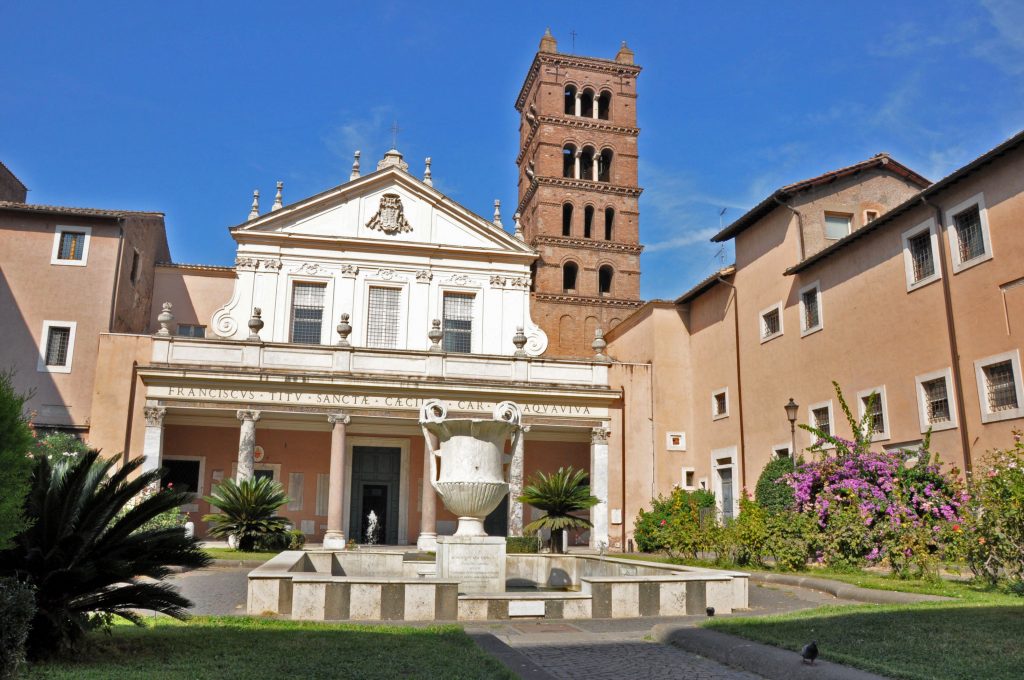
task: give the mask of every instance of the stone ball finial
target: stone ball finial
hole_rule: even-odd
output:
[[[348,313],[341,314],[339,323],[336,327],[336,331],[339,336],[338,346],[346,348],[351,347],[348,338],[352,331],[352,327],[349,322],[350,316]]]
[[[528,340],[527,336],[525,335],[523,326],[517,326],[516,332],[511,340],[516,348],[513,356],[520,357],[524,357],[528,356],[524,348]]]
[[[162,337],[169,337],[171,334],[169,328],[170,324],[174,321],[174,316],[172,312],[172,305],[169,301],[162,304],[162,310],[157,318],[160,328],[155,335]]]
[[[603,335],[603,331],[600,327],[595,330],[595,338],[592,343],[592,348],[595,353],[595,361],[610,363],[611,359],[605,354],[605,350],[607,347],[607,343],[604,339]]]
[[[255,307],[247,325],[250,331],[247,341],[254,342],[260,342],[261,340],[259,333],[265,325],[261,317],[261,308]]]
[[[443,350],[440,343],[443,338],[443,332],[441,328],[441,321],[438,319],[433,319],[431,323],[431,327],[427,335],[431,342],[432,343],[429,349],[432,352],[439,352]]]

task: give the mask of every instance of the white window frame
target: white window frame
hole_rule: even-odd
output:
[[[816,427],[817,425],[813,417],[813,412],[818,409],[825,408],[828,410],[828,415],[829,429],[831,436],[836,437],[833,405],[831,400],[827,400],[809,405],[807,410],[808,418],[808,424]],[[811,432],[807,432],[809,442],[808,446],[813,446],[818,440],[816,436]],[[827,443],[821,448],[834,448],[833,444]]]
[[[193,492],[196,502],[187,504],[183,504],[180,508],[182,512],[199,512],[198,502],[205,494],[205,478],[206,456],[176,455],[163,455],[162,460],[199,461],[198,483],[196,491]]]
[[[481,307],[482,303],[482,294],[480,288],[462,286],[440,285],[438,289],[437,312],[432,318],[442,319],[442,332],[444,332],[444,301],[447,294],[472,296],[473,300],[472,305],[473,309],[472,313],[470,347],[470,354],[482,353],[483,333],[481,322],[483,315]],[[441,343],[443,348],[444,339],[442,338]]]
[[[92,227],[65,225],[55,225],[54,239],[51,257],[51,265],[74,266],[86,266],[88,258],[91,241]],[[85,236],[82,251],[82,258],[79,260],[67,260],[59,258],[61,234],[66,231],[71,232],[82,232]]]
[[[44,320],[41,333],[37,368],[37,372],[60,373],[71,373],[72,365],[76,335],[77,322],[72,321]],[[51,327],[70,328],[66,361],[65,365],[47,365],[46,360],[47,347],[49,336],[49,332]]]
[[[784,322],[783,305],[781,301],[759,311],[758,319],[758,333],[761,343],[763,344],[783,335],[784,333]],[[765,335],[766,328],[764,319],[765,315],[773,310],[777,310],[779,319],[779,331],[771,335]]]
[[[930,429],[934,432],[958,428],[957,415],[957,405],[950,367],[916,376],[915,380],[919,413],[920,431],[923,435]],[[933,424],[928,421],[928,402],[927,395],[923,384],[940,378],[945,380],[947,399],[949,405],[950,417],[949,422]]]
[[[823,317],[822,293],[821,292],[820,281],[816,281],[803,287],[799,291],[799,314],[800,318],[801,338],[822,330],[824,322]],[[804,297],[805,293],[813,290],[816,291],[818,322],[817,326],[804,328],[806,319]]]
[[[726,447],[711,450],[711,490],[714,495],[719,513],[723,514],[722,503],[723,499],[721,479],[718,473],[721,469],[732,468],[733,500],[732,516],[735,520],[739,515],[739,503],[742,492],[740,485],[740,471],[737,459],[737,446]],[[722,463],[723,459],[728,462]]]
[[[979,193],[945,211],[945,221],[947,228],[953,272],[955,274],[992,259],[993,253],[986,207],[983,193]],[[960,260],[959,242],[955,219],[957,215],[976,204],[978,206],[984,249],[983,254],[966,262]]]
[[[1024,387],[1022,383],[1020,350],[1013,350],[974,361],[982,423],[986,423],[1004,421],[1024,417]],[[983,368],[990,365],[1007,361],[1011,361],[1013,372],[1018,408],[994,412],[989,411],[987,392],[987,383]]]
[[[771,448],[771,457],[773,460],[783,457],[779,455],[779,451],[783,450],[787,451],[786,458],[791,460],[795,459],[795,454],[790,450],[792,447],[790,442],[774,444]]]
[[[928,220],[902,233],[902,240],[907,292],[914,291],[942,278],[942,262],[939,256],[938,245],[938,235],[934,219]],[[933,274],[918,281],[914,280],[913,256],[908,241],[926,231],[929,231],[934,270]]]
[[[872,435],[871,441],[884,441],[890,439],[890,429],[891,425],[887,408],[887,401],[885,384],[872,388],[862,390],[857,393],[858,412],[859,418],[863,419],[865,412],[865,406],[864,399],[868,397],[873,393],[877,393],[879,398],[884,425],[884,429]]]
[[[666,450],[671,451],[686,451],[686,433],[681,431],[676,431],[674,432],[666,432]],[[680,444],[673,444],[672,440],[675,436],[680,438]]]
[[[729,417],[730,407],[729,391],[728,386],[712,391],[711,400],[711,410],[712,420],[719,420]],[[725,409],[722,413],[717,412],[717,396],[723,394],[725,397]]]
[[[696,477],[696,471],[694,467],[689,467],[685,466],[681,468],[680,488],[688,491],[697,490],[699,483]],[[692,475],[694,484],[691,485],[687,485],[686,481],[688,473]]]
[[[371,350],[391,351],[404,350],[410,346],[408,340],[409,312],[409,287],[407,282],[393,279],[375,278],[368,278],[364,280],[362,306],[365,323],[361,324],[362,340],[362,345]],[[370,318],[370,289],[375,287],[399,290],[399,317],[396,346],[392,348],[370,347],[368,343]]]

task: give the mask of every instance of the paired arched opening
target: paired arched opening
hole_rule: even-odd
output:
[[[563,291],[566,293],[575,293],[576,291],[579,268],[575,262],[570,261],[563,264]]]
[[[611,149],[605,149],[601,151],[596,163],[597,169],[597,175],[596,180],[604,182],[610,182],[611,174],[611,166],[613,157],[613,153]]]
[[[612,266],[608,265],[603,265],[599,268],[598,275],[598,288],[600,294],[606,296],[611,294],[614,272]]]
[[[604,120],[608,120],[610,116],[611,99],[612,95],[610,91],[603,91],[598,94],[590,88],[586,88],[581,91],[577,86],[569,84],[565,87],[563,111],[565,115]]]
[[[563,148],[563,177],[570,178],[576,178],[576,157],[577,147],[573,144],[566,144]]]
[[[576,110],[577,88],[573,85],[569,85],[565,87],[564,95],[565,99],[564,106],[564,115],[576,115]]]
[[[562,207],[562,236],[571,236],[574,207],[571,203],[565,203]]]
[[[589,205],[585,207],[584,216],[584,237],[589,239],[593,237],[593,224],[595,211],[594,207]]]
[[[605,212],[604,237],[605,241],[611,241],[613,238],[613,228],[615,213],[614,208],[610,207],[606,207]]]
[[[579,162],[580,173],[578,178],[585,180],[595,180],[595,171],[600,170],[595,165],[595,148],[586,145],[581,152]]]

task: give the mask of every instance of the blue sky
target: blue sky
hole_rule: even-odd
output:
[[[502,199],[508,225],[516,198],[517,115],[513,103],[545,27],[550,26],[562,51],[612,58],[621,40],[628,40],[644,70],[639,81],[641,236],[644,243],[642,295],[647,298],[676,296],[715,268],[718,246],[709,243],[723,207],[727,224],[778,186],[886,151],[934,181],[1024,127],[1024,2],[1009,0],[904,2],[612,3],[590,2],[59,3],[5,2],[0,29],[0,63],[5,64],[5,83],[0,92],[0,158],[30,187],[30,202],[165,211],[173,257],[179,262],[230,263],[235,255],[226,229],[244,220],[255,187],[269,209],[276,180],[284,180],[286,203],[346,181],[354,148],[371,168],[390,144],[392,120],[400,124],[399,146],[417,175],[426,156],[432,156],[435,186],[482,216],[490,216],[494,198]]]

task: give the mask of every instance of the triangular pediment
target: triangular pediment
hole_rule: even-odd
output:
[[[232,233],[241,243],[250,235],[264,237],[279,234],[284,238],[306,237],[334,239],[364,243],[383,242],[391,246],[403,244],[461,249],[488,250],[507,253],[532,254],[532,249],[491,222],[459,205],[437,190],[396,167],[388,167],[266,214],[233,228]]]

